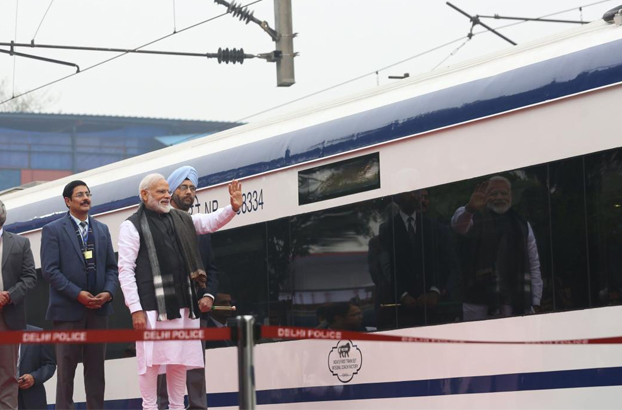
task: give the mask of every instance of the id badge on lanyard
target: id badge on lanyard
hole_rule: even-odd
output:
[[[83,254],[85,259],[88,260],[93,258],[93,254],[92,250],[87,250],[88,244],[87,246],[88,240],[88,228],[87,226],[86,236],[82,238],[83,240],[84,249]]]

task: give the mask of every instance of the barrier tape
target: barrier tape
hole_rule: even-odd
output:
[[[589,344],[622,344],[622,336],[614,337],[587,339],[553,340],[554,341],[486,341],[466,340],[442,339],[402,336],[397,336],[373,333],[324,329],[317,329],[297,327],[271,326],[261,326],[261,338],[268,338],[298,340],[308,339],[331,340],[383,341],[388,342],[429,343],[473,344],[522,345],[555,345],[564,344],[568,345]]]
[[[118,329],[98,330],[46,331],[16,331],[0,332],[0,344],[44,344],[67,343],[111,343],[145,341],[176,341],[199,340],[214,341],[231,339],[231,327],[218,328],[149,330]]]
[[[209,341],[232,340],[232,329],[228,327],[217,328],[154,330],[115,329],[105,330],[41,331],[16,331],[0,332],[0,344],[43,344],[66,343],[112,343],[146,341],[175,341],[204,340]],[[337,330],[279,326],[260,326],[262,339],[315,340],[348,340],[419,343],[473,344],[514,345],[567,345],[622,344],[622,336],[601,338],[542,341],[486,341],[442,339],[387,335],[383,334]]]

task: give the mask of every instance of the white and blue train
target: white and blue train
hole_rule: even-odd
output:
[[[211,237],[224,291],[233,295],[240,313],[256,315],[260,324],[318,326],[317,310],[329,302],[354,301],[363,309],[362,326],[391,334],[465,340],[526,341],[596,338],[622,335],[622,133],[619,120],[622,103],[622,26],[601,20],[558,35],[268,121],[254,123],[1,197],[8,210],[7,230],[29,237],[39,267],[41,227],[66,211],[61,196],[62,188],[71,178],[87,181],[93,194],[92,215],[109,226],[115,245],[119,225],[137,208],[137,184],[149,172],[168,174],[181,165],[193,165],[200,175],[195,212],[210,212],[227,203],[227,183],[234,178],[243,181],[245,204],[236,219]],[[462,345],[354,342],[349,347],[351,365],[338,369],[333,354],[335,341],[305,341],[260,343],[255,350],[256,399],[260,408],[340,408],[345,409],[400,408],[622,408],[622,347],[615,345]],[[467,322],[462,315],[466,287],[462,262],[461,238],[448,228],[455,209],[467,203],[476,184],[495,174],[513,181],[512,206],[531,225],[538,246],[542,291],[534,313]],[[394,214],[396,194],[427,191],[426,216],[448,233],[456,265],[440,281],[438,306],[422,308],[418,320],[404,319],[395,287],[385,299],[372,249],[382,227]],[[236,348],[226,347],[206,350],[208,406],[234,408],[237,404]],[[106,398],[109,408],[134,408],[140,404],[135,358],[125,356],[125,346],[108,347]],[[42,279],[28,301],[29,320],[44,327],[46,284]],[[119,291],[111,327],[128,327],[132,324]],[[76,380],[75,402],[85,402],[80,375]],[[54,403],[54,378],[47,385],[49,403]],[[388,284],[396,275],[388,252]]]

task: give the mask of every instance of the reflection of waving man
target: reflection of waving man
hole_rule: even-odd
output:
[[[512,209],[512,194],[510,181],[503,177],[495,176],[487,181],[477,185],[467,205],[456,210],[451,222],[452,228],[458,233],[467,236],[467,256],[464,262],[466,282],[465,302],[463,306],[464,321],[482,319],[489,315],[498,316],[519,315],[533,311],[533,307],[539,308],[542,292],[542,282],[536,241],[531,225]]]
[[[150,174],[141,181],[139,191],[141,203],[136,213],[122,223],[119,235],[119,278],[126,302],[132,314],[134,329],[164,329],[199,328],[200,311],[193,281],[201,287],[205,287],[206,275],[197,246],[197,234],[203,234],[217,231],[234,217],[242,202],[241,184],[234,180],[229,186],[231,205],[209,214],[196,214],[191,216],[186,212],[171,208],[171,196],[166,178],[159,174]],[[184,397],[187,369],[203,368],[203,351],[200,340],[193,341],[138,342],[136,346],[140,386],[144,409],[157,409],[157,377],[161,366],[165,366],[167,377],[170,409],[184,409]]]

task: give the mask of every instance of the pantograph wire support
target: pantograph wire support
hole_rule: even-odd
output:
[[[507,20],[530,21],[538,22],[557,23],[580,24],[585,25],[590,23],[585,21],[556,19],[537,18],[515,17],[501,16],[497,14],[492,15],[494,16],[480,15],[476,15],[476,17],[483,18],[496,19]]]
[[[134,49],[109,48],[93,47],[72,46],[30,43],[0,42],[0,46],[10,46],[10,51],[0,49],[1,52],[22,57],[30,58],[53,63],[74,66],[79,69],[79,67],[75,64],[32,55],[14,52],[14,48],[17,47],[55,49],[86,51],[113,52],[124,53],[147,54],[196,57],[211,58],[215,58],[220,63],[238,63],[242,64],[245,59],[266,58],[261,55],[246,54],[242,48],[238,49],[234,48],[219,48],[216,53],[202,53],[180,52]]]
[[[225,0],[214,0],[215,3],[222,5],[227,7],[227,13],[231,14],[234,18],[236,17],[247,24],[250,22],[252,22],[258,25],[271,37],[273,41],[277,41],[279,38],[279,34],[273,29],[269,25],[266,21],[262,21],[253,16],[254,12],[248,9],[247,6],[243,6],[234,2],[229,2]]]
[[[59,60],[28,54],[17,52],[13,49],[18,45],[11,41],[10,43],[1,43],[0,45],[5,46],[10,46],[9,50],[0,49],[0,53],[7,54],[11,56],[15,56],[27,58],[46,62],[63,65],[75,67],[77,73],[80,72],[80,68],[77,64],[65,61]]]
[[[472,16],[467,13],[449,2],[445,3],[452,8],[465,16],[469,18],[472,24],[470,32],[467,36],[468,38],[472,38],[473,34],[473,28],[478,25],[480,25],[501,38],[513,45],[517,45],[517,44],[491,27],[482,22],[476,14],[476,16]]]

